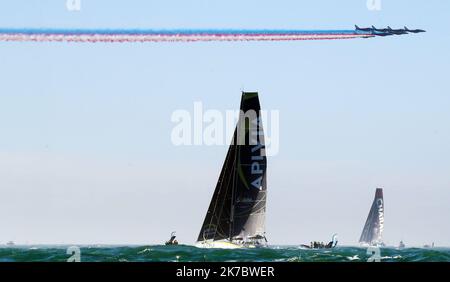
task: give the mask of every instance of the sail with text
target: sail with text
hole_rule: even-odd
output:
[[[265,223],[266,201],[266,171],[267,167],[261,113],[258,92],[243,92],[241,100],[240,113],[231,144],[228,150],[215,190],[197,240],[202,241],[211,241],[226,240],[230,242],[246,242],[256,239],[265,239]]]
[[[382,235],[384,226],[384,205],[383,192],[382,188],[377,188],[375,193],[375,197],[371,207],[370,211],[360,238],[359,242],[363,244],[376,245],[383,245],[382,239]]]

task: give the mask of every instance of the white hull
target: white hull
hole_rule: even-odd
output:
[[[206,241],[200,241],[196,242],[195,247],[201,248],[214,249],[233,249],[252,248],[256,248],[256,246],[252,244],[248,244],[248,243],[244,245],[231,242],[227,240],[223,240],[217,241],[208,240]]]
[[[360,243],[360,246],[364,248],[373,247],[385,247],[385,244],[383,243],[371,243],[373,244],[365,243]]]
[[[199,248],[204,248],[211,249],[209,248],[226,249],[236,249],[243,248],[243,246],[241,245],[236,244],[229,241],[200,241],[196,242],[195,246]]]

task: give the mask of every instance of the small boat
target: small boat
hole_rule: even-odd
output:
[[[218,248],[229,249],[266,247],[267,243],[265,232],[266,195],[266,158],[263,127],[258,92],[242,92],[240,114],[234,133],[231,145],[230,145],[215,189],[195,246],[201,248]]]
[[[337,246],[338,242],[337,238],[337,234],[335,234],[332,236],[332,240],[327,244],[322,243],[324,242],[319,242],[315,241],[310,243],[309,245],[305,244],[302,244],[301,246],[302,248],[311,249],[329,249],[334,248]]]
[[[431,245],[426,244],[422,247],[427,248],[434,248],[434,241]]]
[[[13,246],[16,244],[12,241],[8,241],[6,245],[9,246]]]
[[[176,233],[175,231],[171,233],[171,236],[169,240],[165,242],[165,245],[178,245],[178,241],[176,239]]]
[[[403,241],[400,241],[398,248],[399,249],[404,249],[405,247],[405,245]]]
[[[384,227],[384,209],[383,188],[377,188],[375,193],[375,197],[372,204],[371,208],[359,240],[360,244],[364,246],[384,246],[382,235]]]

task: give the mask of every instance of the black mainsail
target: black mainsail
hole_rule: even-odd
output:
[[[197,241],[216,240],[243,241],[265,238],[266,183],[266,159],[260,105],[257,92],[242,92],[239,119],[234,133],[232,142],[230,146],[211,201],[199,235]]]
[[[382,234],[384,226],[384,207],[383,192],[382,188],[377,188],[375,193],[375,197],[373,202],[359,241],[361,243],[373,245],[376,244],[382,244]]]

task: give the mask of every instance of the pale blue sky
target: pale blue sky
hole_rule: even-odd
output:
[[[382,1],[382,11],[368,11],[365,0],[341,1],[115,1],[83,0],[80,13],[65,10],[65,0],[31,1],[0,1],[0,27],[93,28],[243,28],[352,29],[354,24],[427,29],[426,34],[343,41],[300,42],[153,43],[140,44],[0,43],[0,202],[1,242],[12,240],[22,243],[159,243],[177,229],[181,242],[191,243],[195,240],[211,197],[227,147],[174,147],[170,140],[172,112],[177,109],[192,109],[194,101],[202,101],[206,108],[225,110],[238,108],[241,89],[259,91],[262,108],[280,110],[280,154],[269,161],[267,233],[271,243],[294,244],[317,240],[326,241],[336,231],[342,243],[353,244],[357,242],[377,185],[385,188],[385,241],[396,245],[401,238],[408,244],[422,245],[434,240],[437,245],[450,245],[450,101],[448,77],[450,61],[450,1]]]

